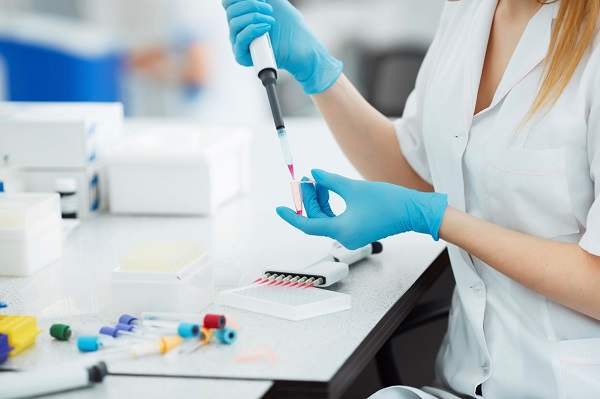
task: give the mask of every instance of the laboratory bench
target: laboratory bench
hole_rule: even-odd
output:
[[[43,331],[32,347],[5,363],[3,367],[26,368],[80,360],[84,355],[78,353],[75,344],[55,341],[47,332],[50,325],[57,322],[69,324],[77,334],[95,334],[100,327],[111,323],[110,275],[123,253],[143,240],[168,239],[201,239],[214,267],[217,298],[205,312],[227,314],[237,325],[239,339],[232,345],[208,345],[171,363],[159,356],[108,363],[109,374],[105,382],[91,389],[72,392],[73,397],[115,397],[114,392],[146,390],[157,394],[163,388],[175,399],[178,394],[211,392],[210,397],[221,398],[236,397],[234,392],[244,392],[243,398],[267,397],[340,398],[411,310],[421,296],[449,263],[445,243],[417,233],[406,233],[382,240],[383,252],[352,265],[348,277],[328,288],[352,296],[352,309],[303,321],[295,322],[227,307],[219,304],[218,291],[252,282],[269,265],[287,258],[314,257],[328,252],[332,242],[328,238],[307,236],[289,226],[276,215],[275,207],[283,204],[292,207],[288,174],[273,126],[266,122],[255,128],[252,144],[252,190],[224,204],[211,217],[135,217],[106,214],[84,222],[65,238],[61,260],[26,278],[0,278],[0,298],[9,305],[0,314],[35,314]],[[323,121],[315,119],[290,119],[286,124],[297,173],[307,175],[311,168],[319,168],[355,178],[360,176],[342,154]],[[270,356],[252,362],[235,360],[238,355],[257,350],[263,351]],[[339,197],[332,195],[333,211],[343,209],[343,203]]]

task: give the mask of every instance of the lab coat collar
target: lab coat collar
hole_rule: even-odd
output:
[[[543,61],[547,54],[551,37],[552,23],[557,11],[557,3],[552,3],[543,6],[529,22],[510,61],[489,107],[477,115],[482,115],[494,107],[509,93],[511,89],[530,73]],[[472,42],[470,48],[472,49],[466,61],[464,82],[466,95],[464,100],[466,127],[469,132],[472,123],[479,85],[493,18],[498,0],[485,0],[480,5],[471,37]]]

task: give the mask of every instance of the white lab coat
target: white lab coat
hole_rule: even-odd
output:
[[[438,32],[425,60],[403,118],[396,122],[396,129],[403,153],[415,171],[439,192],[447,193],[450,205],[493,223],[534,236],[576,244],[600,257],[600,182],[595,182],[600,176],[600,33],[596,36],[563,94],[547,115],[528,124],[516,135],[517,129],[536,96],[558,4],[545,5],[530,21],[510,62],[489,108],[473,116],[481,72],[497,0],[463,0],[446,4]],[[564,398],[575,399],[600,397],[600,322],[556,303],[512,280],[456,246],[448,245],[456,284],[448,330],[437,359],[435,386],[459,396],[474,396],[479,383],[485,399],[528,398]],[[397,398],[432,397],[422,391],[396,387],[377,392],[373,397],[379,399]],[[438,397],[455,397],[449,393],[422,388]]]

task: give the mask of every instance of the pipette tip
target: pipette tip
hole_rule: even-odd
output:
[[[298,215],[302,215],[303,213],[301,209],[300,210],[296,210],[296,211]]]
[[[289,164],[287,165],[293,180],[295,180],[294,166],[293,164]]]

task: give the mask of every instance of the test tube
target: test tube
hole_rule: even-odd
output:
[[[99,329],[99,334],[106,335],[114,337],[112,338],[125,337],[135,339],[149,340],[153,341],[159,338],[155,336],[154,337],[146,336],[135,333],[136,332],[106,326]]]
[[[103,353],[103,358],[110,358],[114,360],[125,358],[134,358],[157,354],[164,354],[177,347],[183,342],[183,338],[177,335],[175,336],[166,336],[150,342],[137,343],[133,345],[123,345],[120,347]]]
[[[218,329],[226,328],[226,317],[221,314],[210,314],[176,313],[154,312],[143,312],[141,316],[142,320],[158,320],[178,322],[191,322],[207,328]]]
[[[198,337],[200,334],[200,326],[197,324],[186,322],[181,322],[161,320],[149,319],[142,320],[143,327],[148,327],[177,332],[181,337],[188,338]]]
[[[125,341],[119,341],[112,337],[105,335],[100,336],[79,336],[77,341],[78,343],[78,349],[83,352],[94,352],[102,348],[106,348],[122,346]]]
[[[296,211],[297,215],[302,215],[302,211],[303,205],[301,189],[299,181],[291,181],[290,184],[292,195],[292,197]]]
[[[298,215],[302,215],[303,204],[302,195],[301,184],[312,184],[317,183],[311,179],[305,180],[294,180],[290,182],[291,191],[292,193],[292,197],[296,211]]]

